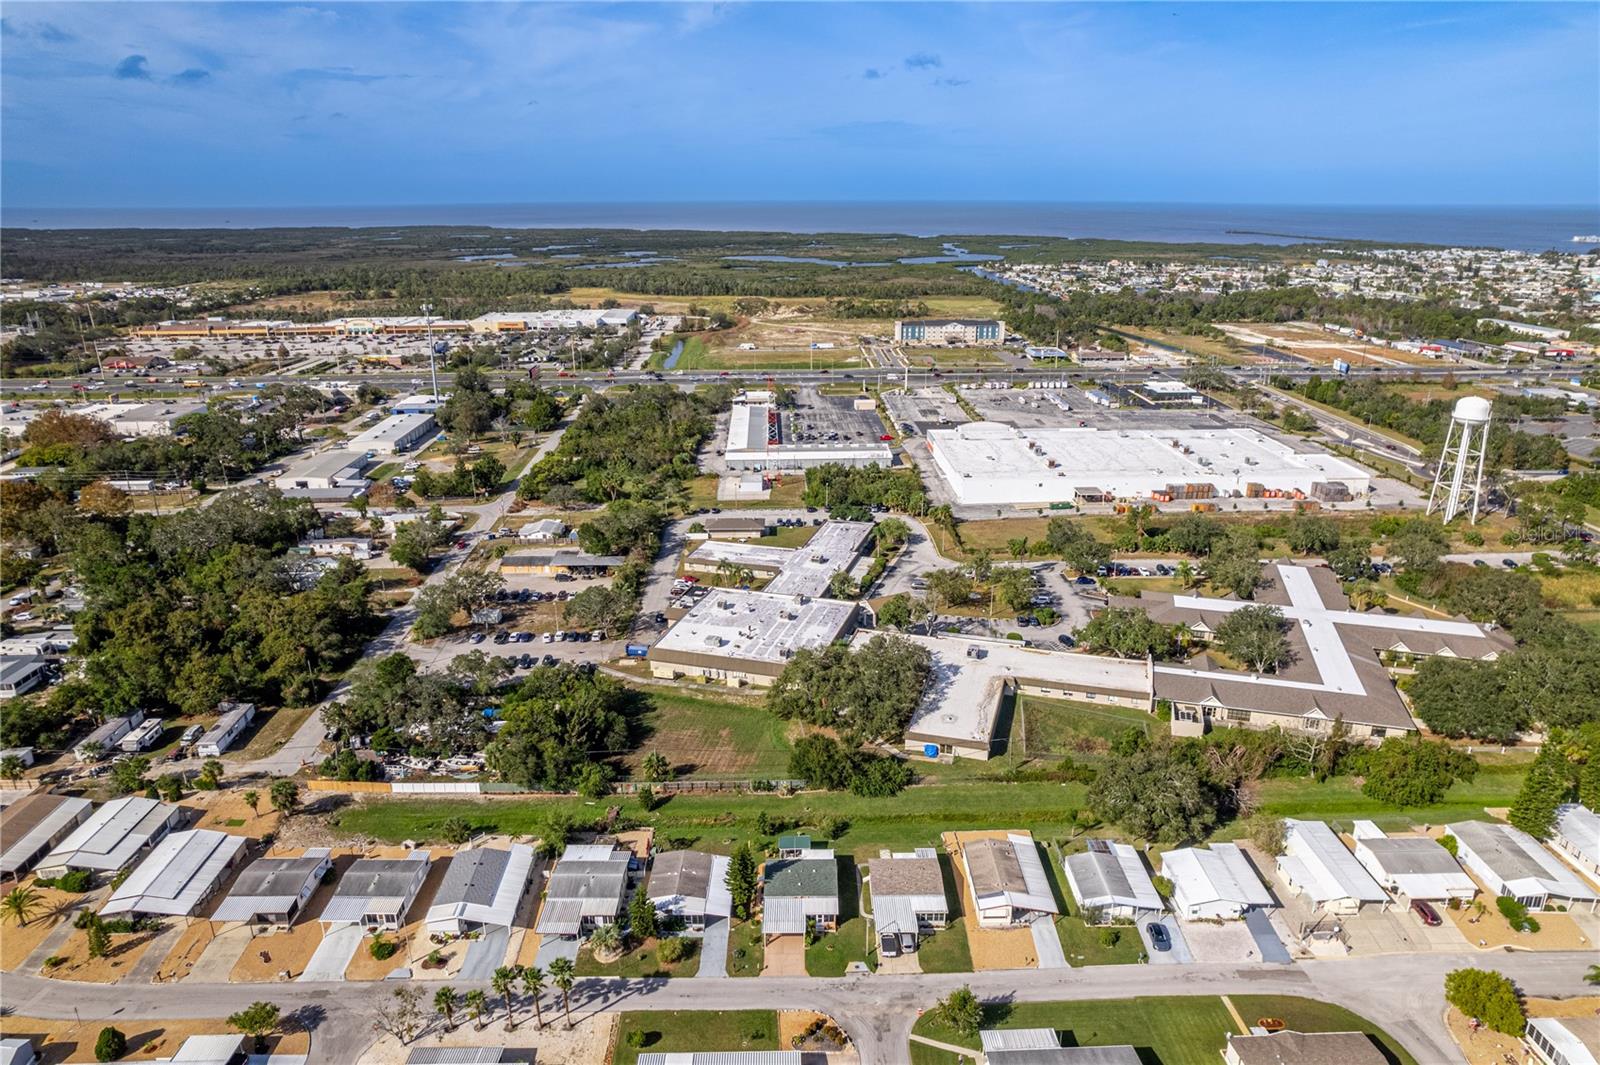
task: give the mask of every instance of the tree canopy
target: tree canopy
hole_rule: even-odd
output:
[[[776,715],[838,730],[854,742],[899,742],[921,698],[931,665],[931,656],[925,647],[895,635],[875,635],[857,652],[842,644],[798,651],[790,660],[767,695],[767,705]]]

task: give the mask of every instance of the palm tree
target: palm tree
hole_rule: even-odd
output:
[[[487,1007],[487,995],[480,989],[476,989],[466,993],[465,1004],[469,1014],[474,1020],[476,1030],[481,1030],[483,1026],[482,1020]]]
[[[1600,964],[1595,965],[1591,965],[1586,972],[1584,978],[1585,982],[1592,985],[1600,985]]]
[[[35,888],[24,886],[17,886],[0,899],[0,914],[17,922],[20,927],[24,927],[37,913],[43,905],[43,898]]]
[[[1008,540],[1007,545],[1008,550],[1014,559],[1020,559],[1028,553],[1029,547],[1029,541],[1027,537],[1016,537]]]
[[[621,947],[622,941],[621,927],[617,924],[614,923],[598,926],[591,935],[590,940],[591,947],[598,953],[603,952],[609,954],[614,953]]]
[[[536,1013],[536,1022],[539,1029],[543,1028],[541,999],[545,984],[545,971],[536,966],[520,966],[518,970],[519,979],[524,989],[532,998]]]
[[[1181,560],[1175,568],[1174,573],[1182,587],[1186,589],[1193,587],[1195,575],[1193,565],[1187,560]]]
[[[257,791],[252,790],[248,790],[243,793],[242,798],[252,810],[253,816],[259,816],[259,811],[258,806],[260,797]]]
[[[496,993],[501,996],[507,1013],[507,1031],[515,1030],[515,1022],[512,1010],[513,1001],[512,995],[518,976],[516,969],[510,966],[501,966],[496,968],[491,977],[491,985]]]
[[[455,1027],[453,1017],[457,1002],[456,992],[447,987],[441,987],[436,992],[433,1002],[436,1011],[444,1020],[448,1031],[453,1031]]]
[[[667,758],[658,751],[653,751],[641,762],[641,769],[646,779],[653,782],[667,781],[671,771]]]
[[[7,755],[0,759],[0,778],[14,782],[20,779],[23,775],[26,767],[21,758],[15,755]]]
[[[550,975],[554,984],[562,993],[567,1029],[571,1029],[570,1004],[570,992],[575,983],[575,967],[573,961],[564,957],[557,957],[550,962]]]

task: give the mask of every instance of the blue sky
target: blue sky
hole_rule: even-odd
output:
[[[1574,204],[1600,201],[1600,103],[1594,66],[1600,4],[753,4],[683,5],[6,3],[0,45],[0,190],[7,206],[243,206],[701,200],[1004,200],[1387,204]]]

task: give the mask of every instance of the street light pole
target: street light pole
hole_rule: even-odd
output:
[[[420,309],[425,318],[426,336],[429,356],[433,398],[436,406],[439,400],[436,365],[436,355],[433,344],[431,317],[433,307],[432,303],[423,303]]]

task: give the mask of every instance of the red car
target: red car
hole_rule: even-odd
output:
[[[1418,899],[1413,899],[1409,907],[1427,927],[1439,927],[1442,923],[1442,918],[1434,908],[1428,902]]]
[[[891,441],[894,439],[892,434],[882,434],[880,437],[880,441]]]

